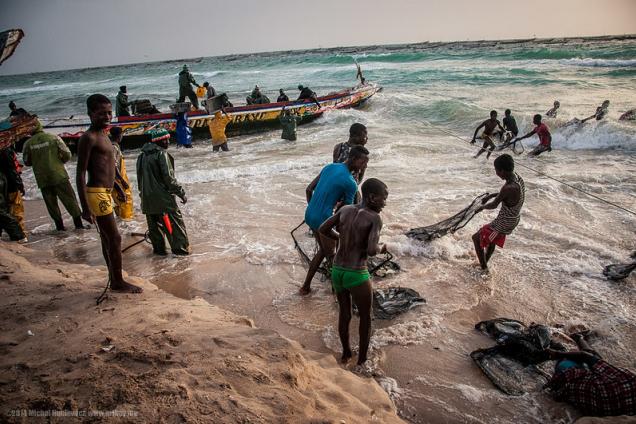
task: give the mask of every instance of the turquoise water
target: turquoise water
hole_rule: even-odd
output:
[[[457,129],[473,124],[492,108],[500,110],[510,107],[516,116],[523,114],[522,123],[529,126],[529,115],[546,111],[556,98],[562,102],[562,118],[588,115],[606,98],[611,100],[610,123],[623,112],[636,106],[636,39],[616,40],[570,40],[423,44],[331,49],[214,57],[0,77],[0,104],[7,104],[11,99],[30,111],[46,117],[65,117],[84,113],[86,96],[99,92],[114,98],[120,85],[127,85],[131,99],[147,98],[164,110],[176,99],[177,75],[183,63],[188,63],[198,83],[208,81],[220,91],[226,92],[237,106],[257,83],[270,98],[276,98],[279,87],[285,89],[292,98],[297,92],[297,83],[308,85],[321,94],[351,86],[355,75],[354,58],[362,65],[367,79],[385,87],[390,99],[384,118],[397,126],[420,123],[424,120]],[[622,147],[635,148],[630,128],[606,128],[615,140],[610,141],[604,131],[600,145],[585,140],[572,147]]]

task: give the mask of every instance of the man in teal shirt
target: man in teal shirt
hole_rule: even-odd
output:
[[[308,204],[305,214],[305,222],[313,231],[319,246],[318,252],[312,260],[304,283],[300,290],[300,295],[305,295],[311,292],[311,282],[318,268],[325,257],[331,258],[334,254],[335,245],[333,241],[320,235],[317,228],[332,215],[337,205],[353,204],[354,199],[357,192],[357,184],[352,175],[365,168],[368,162],[368,150],[362,146],[355,146],[350,149],[348,160],[344,163],[333,163],[324,167],[321,172],[309,185],[306,190]]]
[[[23,161],[26,166],[32,166],[37,184],[41,191],[49,214],[53,220],[58,231],[64,231],[65,229],[58,203],[58,197],[72,218],[76,229],[85,229],[81,217],[81,211],[64,165],[71,157],[71,152],[59,136],[43,132],[42,126],[39,122],[33,136],[23,145]]]

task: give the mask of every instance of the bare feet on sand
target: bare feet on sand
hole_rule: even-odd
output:
[[[351,351],[349,350],[344,352],[343,353],[341,359],[342,360],[340,360],[342,364],[347,364],[350,359],[351,359],[353,355]]]
[[[299,295],[303,296],[307,295],[311,293],[311,288],[309,287],[302,286],[299,290]]]
[[[114,291],[125,293],[140,293],[144,290],[141,287],[131,284],[125,281],[123,281],[119,283],[111,283],[111,289]]]

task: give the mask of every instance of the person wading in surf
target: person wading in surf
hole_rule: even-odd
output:
[[[367,265],[367,258],[386,252],[386,245],[379,245],[379,239],[382,223],[380,213],[386,204],[388,193],[387,186],[378,179],[370,178],[362,184],[362,203],[355,205],[344,206],[319,227],[320,236],[339,244],[331,274],[333,287],[339,303],[339,317],[338,328],[343,350],[341,361],[345,363],[353,356],[349,339],[349,326],[351,319],[352,299],[358,309],[360,318],[359,333],[359,352],[357,364],[361,365],[366,362],[371,330],[371,315],[373,300],[373,292]]]
[[[546,124],[542,122],[542,118],[540,114],[536,114],[533,118],[533,122],[536,126],[532,131],[521,137],[512,140],[511,142],[520,141],[533,135],[537,134],[540,140],[540,144],[527,154],[530,156],[537,156],[546,151],[551,151],[551,144],[552,138],[548,128]]]
[[[367,127],[360,123],[355,123],[351,125],[349,132],[349,141],[336,144],[333,151],[333,163],[344,163],[348,158],[351,148],[355,146],[365,146],[368,140]],[[362,181],[366,167],[353,176],[358,184]]]
[[[490,113],[490,118],[481,123],[476,129],[474,133],[473,137],[470,143],[473,144],[476,142],[477,134],[482,127],[484,130],[480,137],[484,142],[482,147],[474,157],[476,158],[486,151],[486,147],[490,148],[486,158],[489,158],[492,152],[496,146],[493,140],[494,134],[494,130],[498,127],[502,132],[506,132],[505,131],[501,124],[497,119],[497,112],[493,110]]]
[[[482,201],[483,205],[477,209],[477,213],[485,209],[495,209],[502,204],[499,214],[490,224],[486,224],[472,236],[479,264],[483,270],[488,270],[487,264],[495,250],[495,246],[503,247],[507,235],[511,234],[520,221],[520,212],[525,200],[525,187],[523,179],[514,172],[514,160],[509,154],[503,154],[495,159],[494,166],[496,175],[506,181],[500,192],[488,195]]]
[[[305,222],[314,232],[318,246],[318,251],[311,262],[303,285],[299,292],[302,296],[311,293],[311,282],[318,268],[326,255],[329,263],[333,256],[335,247],[333,240],[321,236],[318,230],[321,224],[332,215],[337,204],[352,204],[357,191],[357,185],[352,175],[365,167],[368,161],[368,150],[362,146],[354,146],[350,151],[347,161],[343,163],[333,163],[324,167],[316,178],[306,187],[306,193],[308,204],[305,213]]]

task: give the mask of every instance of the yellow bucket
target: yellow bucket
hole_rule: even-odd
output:
[[[198,87],[196,90],[196,95],[201,98],[205,96],[206,90],[204,87]]]

